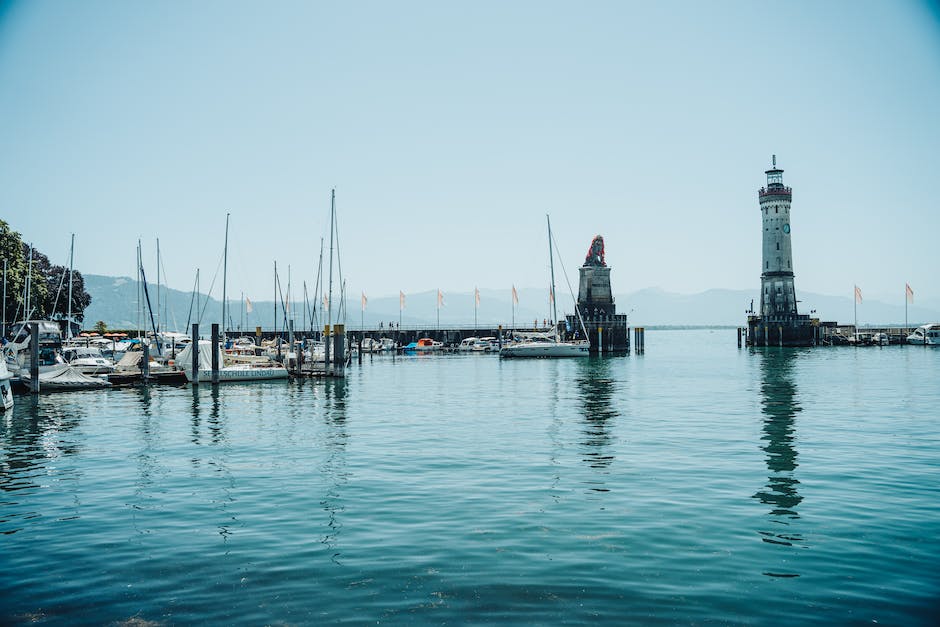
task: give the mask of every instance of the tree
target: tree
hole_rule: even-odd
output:
[[[64,319],[68,310],[68,267],[52,265],[47,256],[33,247],[32,252],[31,271],[29,265],[30,246],[22,241],[20,234],[11,230],[5,221],[0,220],[0,263],[7,260],[7,290],[6,319],[8,323],[26,319],[44,319],[49,318]],[[84,311],[91,302],[91,296],[84,290],[84,281],[80,272],[73,270],[72,307],[72,318],[81,322],[84,318]],[[31,276],[30,303],[25,303],[25,289],[27,276]]]
[[[94,327],[96,332],[102,335],[107,332],[107,327],[104,321],[99,320],[95,323],[95,327]]]

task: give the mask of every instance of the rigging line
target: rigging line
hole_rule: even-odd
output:
[[[179,329],[178,324],[175,315],[175,309],[169,308],[168,307],[168,300],[169,302],[168,294],[166,294],[167,298],[165,298],[163,304],[164,314],[164,318],[166,318],[166,313],[168,309],[169,309],[173,319],[174,328],[178,333]],[[163,276],[164,283],[166,283],[166,274],[165,265],[163,262],[164,257],[161,257],[160,264],[162,268]]]
[[[56,295],[52,309],[48,314],[50,319],[51,319],[55,312],[59,298],[61,294],[65,276],[65,269],[63,266],[63,271],[60,279],[59,286],[57,290]],[[71,253],[71,246],[70,251]],[[74,236],[73,239],[74,242]]]
[[[197,268],[196,276],[194,280],[193,288],[192,293],[191,300],[187,317],[186,330],[190,329],[191,318],[193,310],[193,306],[196,296],[199,277],[199,269]]]
[[[572,287],[567,274],[564,263],[560,263],[569,291],[570,296],[575,304],[575,311],[583,332],[587,339],[587,331],[581,316],[580,309],[577,305],[577,302],[574,296]],[[552,233],[552,242],[555,247],[555,251],[561,262],[562,258],[560,252],[557,241]],[[556,319],[556,326],[558,322]]]
[[[335,230],[336,240],[337,266],[339,279],[341,287],[341,301],[339,307],[338,319],[340,315],[345,325],[347,313],[346,306],[345,283],[342,271],[340,247],[340,241],[338,229],[338,222],[334,213],[333,228]]]
[[[60,280],[59,286],[56,293],[56,297],[51,311],[48,313],[50,320],[55,313],[55,312],[59,298],[61,294],[62,288],[64,281],[66,271],[63,267],[63,271]]]
[[[209,290],[206,295],[206,299],[199,316],[197,322],[201,324],[202,319],[209,302],[214,285],[218,276],[219,270],[221,268],[224,256],[224,254],[220,257],[215,274],[211,283]]]
[[[276,280],[275,283],[276,290],[282,309],[284,328],[285,332],[287,329],[287,313],[284,298],[283,292],[281,288],[280,281],[278,272],[277,274],[276,272],[275,277]]]

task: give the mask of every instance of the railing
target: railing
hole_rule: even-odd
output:
[[[790,187],[782,187],[766,188],[762,187],[759,191],[759,196],[772,195],[792,195],[792,191]]]

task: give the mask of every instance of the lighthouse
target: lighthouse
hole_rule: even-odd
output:
[[[771,169],[765,171],[767,182],[758,192],[762,231],[762,255],[760,309],[748,317],[748,344],[755,346],[814,346],[818,336],[818,321],[798,312],[793,270],[791,212],[792,189],[783,184],[783,170],[777,167],[774,154]]]
[[[797,314],[792,257],[790,213],[792,189],[783,185],[783,170],[776,167],[776,158],[774,154],[772,168],[766,171],[767,185],[759,190],[759,203],[762,216],[763,235],[760,314],[766,318],[783,318]]]

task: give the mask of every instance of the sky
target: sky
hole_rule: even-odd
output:
[[[940,9],[933,2],[494,2],[160,2],[4,2],[0,12],[0,218],[58,263],[67,263],[70,234],[76,234],[75,267],[86,273],[134,277],[137,239],[141,239],[148,280],[155,280],[157,238],[169,287],[190,290],[198,267],[204,293],[215,275],[214,296],[220,297],[226,214],[230,214],[227,296],[272,299],[275,260],[285,285],[289,265],[295,294],[304,280],[314,290],[322,237],[328,257],[331,190],[335,189],[339,261],[349,296],[377,297],[430,290],[469,293],[475,288],[547,287],[550,280],[545,216],[549,213],[558,247],[557,282],[563,267],[574,281],[593,236],[603,234],[615,294],[653,287],[686,294],[721,288],[760,290],[761,225],[757,194],[774,153],[793,194],[792,239],[797,290],[851,296],[854,284],[868,297],[901,302],[908,281],[918,303],[940,302],[940,185],[936,153],[940,143]]]

